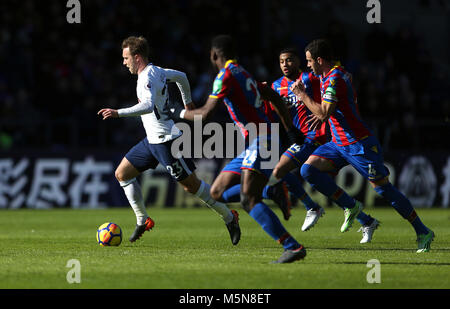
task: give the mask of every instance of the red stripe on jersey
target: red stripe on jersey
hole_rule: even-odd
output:
[[[302,132],[309,138],[322,144],[327,143],[326,127],[326,123],[322,123],[321,127],[314,131],[310,130],[308,124],[306,124],[307,118],[311,113],[303,103],[297,107],[297,111],[299,119]],[[312,99],[316,102],[321,103],[320,83],[320,79],[310,72],[308,73],[302,72],[298,79],[302,81],[305,79],[309,80],[310,86],[312,93]]]
[[[360,116],[356,103],[356,98],[354,89],[352,85],[348,85],[344,79],[345,71],[339,67],[334,67],[326,76],[321,79],[321,91],[324,93],[329,86],[335,88],[337,101],[336,103],[336,110],[329,118],[333,142],[341,146],[350,145],[363,138],[372,135],[365,125]],[[334,79],[335,85],[329,82]],[[351,90],[351,95],[347,92]]]
[[[318,103],[322,102],[321,101],[320,82],[320,78],[316,76],[311,72],[309,72],[307,76],[308,76],[308,78],[311,82],[312,89],[313,93],[313,100]],[[304,74],[303,72],[302,74]]]
[[[242,134],[243,134],[245,140],[248,136],[248,131],[244,128],[244,124],[240,123],[236,115],[232,109],[231,105],[230,107],[224,100],[224,103],[226,106],[229,112],[230,116],[235,123],[240,129]]]
[[[286,77],[283,77],[282,81],[280,83],[280,88],[279,90],[280,96],[285,97],[289,96],[288,95],[289,90],[288,81]]]

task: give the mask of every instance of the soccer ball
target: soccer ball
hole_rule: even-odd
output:
[[[122,231],[120,227],[116,224],[111,222],[107,222],[98,227],[96,236],[97,240],[98,243],[102,246],[119,246],[122,240]]]

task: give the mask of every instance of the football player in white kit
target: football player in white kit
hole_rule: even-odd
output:
[[[144,232],[153,228],[154,222],[147,213],[140,186],[136,178],[139,174],[148,169],[155,169],[159,162],[165,167],[173,178],[183,186],[184,190],[195,195],[209,207],[218,213],[226,223],[233,245],[238,244],[240,237],[240,229],[238,221],[238,213],[234,210],[230,210],[226,205],[211,198],[210,193],[210,185],[199,179],[194,172],[195,166],[191,160],[180,156],[173,156],[171,150],[171,144],[178,137],[182,135],[181,131],[176,127],[173,120],[169,118],[168,105],[169,100],[167,87],[169,82],[175,82],[179,88],[186,110],[195,108],[191,98],[189,82],[184,72],[158,67],[149,62],[149,47],[146,38],[130,36],[122,42],[123,63],[131,73],[138,74],[137,89],[138,104],[128,108],[117,109],[103,108],[98,113],[105,120],[111,118],[141,116],[147,136],[130,150],[122,160],[115,172],[115,176],[122,187],[129,202],[135,213],[137,220],[136,228],[129,240],[133,242],[140,238]]]

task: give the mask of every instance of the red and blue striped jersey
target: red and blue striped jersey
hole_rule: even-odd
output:
[[[302,102],[297,102],[297,96],[290,90],[290,86],[295,82],[288,79],[284,76],[272,83],[272,88],[282,96],[290,110],[294,126],[296,127],[309,139],[320,144],[323,144],[327,142],[326,123],[324,122],[320,128],[315,131],[311,130],[306,122],[307,118],[311,113]],[[301,72],[296,80],[300,79],[305,86],[307,94],[316,102],[320,102],[321,98],[320,91],[320,79],[311,72]]]
[[[352,85],[350,74],[339,66],[335,66],[324,76],[320,78],[320,83],[322,103],[332,104],[336,104],[336,108],[334,112],[329,118],[329,124],[333,142],[340,146],[344,146],[352,144],[360,140],[372,135],[371,131],[361,118],[357,104],[356,94]]]
[[[255,123],[259,135],[259,123],[269,124],[267,133],[270,133],[270,121],[264,111],[265,103],[261,100],[259,90],[261,86],[247,71],[234,60],[229,60],[216,76],[210,97],[223,99],[231,118],[239,128],[245,140],[247,140],[249,133],[245,126],[250,123]]]

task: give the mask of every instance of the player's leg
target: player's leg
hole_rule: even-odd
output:
[[[200,201],[218,214],[224,221],[230,233],[230,236],[234,245],[238,243],[240,238],[240,231],[238,223],[238,213],[229,209],[224,203],[217,201],[210,196],[210,185],[203,181],[197,178],[194,171],[196,167],[192,160],[183,158],[181,155],[173,156],[171,150],[172,141],[169,142],[156,145],[153,145],[152,149],[155,156],[162,165],[166,167],[167,170],[176,181],[181,184],[185,191],[195,195]],[[234,228],[230,231],[230,226]]]
[[[185,191],[195,195],[197,197],[206,205],[217,213],[223,219],[226,224],[231,222],[234,218],[234,216],[230,209],[223,203],[218,201],[213,198],[210,193],[211,189],[210,185],[202,180],[198,179],[194,172],[186,178],[182,180],[178,181],[183,187]]]
[[[370,182],[376,192],[385,198],[398,213],[412,225],[417,235],[418,248],[417,253],[428,252],[430,249],[430,245],[434,238],[434,232],[423,224],[409,200],[394,186],[390,183],[387,177]]]
[[[179,182],[187,192],[189,192],[197,197],[206,205],[211,209],[217,213],[222,218],[225,223],[230,235],[231,240],[233,245],[237,245],[240,239],[241,233],[239,223],[239,217],[238,212],[234,210],[230,210],[225,204],[216,200],[210,195],[211,189],[210,185],[202,180],[198,179],[194,172],[184,179],[179,181]]]
[[[119,183],[123,189],[126,196],[132,208],[135,213],[138,225],[142,225],[145,221],[148,216],[145,206],[140,186],[136,178],[140,173],[128,160],[125,156],[115,171],[115,176]]]
[[[246,150],[246,154],[242,161],[241,174],[241,203],[243,207],[249,214],[263,229],[269,236],[282,245],[285,250],[280,258],[275,263],[287,263],[304,258],[306,255],[306,249],[294,239],[287,231],[281,223],[279,219],[276,215],[263,201],[262,196],[262,192],[273,170],[263,167],[265,163],[260,155],[271,139],[264,136],[259,136]]]
[[[377,193],[386,199],[403,218],[409,221],[415,230],[417,235],[422,235],[429,234],[430,230],[424,225],[418,216],[409,200],[395,187],[388,181],[389,171],[384,164],[381,147],[378,142],[373,136],[360,142],[364,150],[364,155],[351,158],[351,163],[371,184]]]
[[[272,175],[276,178],[280,179],[282,178],[287,185],[288,190],[293,193],[296,198],[301,200],[307,211],[302,227],[301,226],[302,231],[306,231],[310,229],[318,222],[319,218],[325,214],[325,210],[312,200],[303,188],[302,183],[298,177],[289,172],[296,168],[300,168],[317,147],[318,146],[310,142],[306,142],[302,145],[293,144],[284,152]]]
[[[228,163],[223,169],[212,185],[211,191],[211,195],[217,200],[223,201],[227,203],[239,202],[240,200],[241,185],[240,183],[242,162],[245,155],[245,151]],[[263,192],[263,198],[274,200],[282,210],[284,215],[286,216],[285,208],[287,208],[288,202],[288,196],[287,194],[280,185],[273,187],[266,186]],[[290,216],[289,209],[287,215]],[[284,209],[281,205],[285,205]]]
[[[278,182],[282,179],[289,173],[297,167],[300,165],[294,162],[292,158],[284,153],[280,158],[280,160],[275,167],[272,173],[272,177],[273,175]]]
[[[337,186],[333,179],[330,177],[329,173],[338,170],[348,164],[334,147],[334,143],[328,143],[317,148],[314,152],[301,167],[301,174],[304,179],[309,182],[312,187],[328,197],[339,206],[344,209],[345,220],[341,228],[341,232],[346,232],[351,226],[354,220],[359,214],[362,208],[362,204],[351,197],[343,190]]]
[[[136,177],[143,171],[149,168],[154,168],[158,163],[149,150],[149,145],[147,139],[144,139],[130,150],[121,161],[115,172],[115,176],[122,188],[136,216],[136,227],[129,240],[133,242],[140,238],[143,233],[153,228],[154,222],[147,213],[140,185]]]
[[[271,177],[276,183],[269,185],[267,184],[264,188],[262,194],[262,199],[269,199],[275,202],[282,212],[284,219],[287,220],[290,218],[292,205],[289,196],[289,191],[288,186],[290,186],[291,190],[296,191],[297,187],[302,187],[299,180],[296,184],[296,180],[286,176],[290,171],[291,166],[290,165],[291,163],[289,159],[282,155],[279,162],[278,162],[273,171]],[[292,169],[294,169],[296,165],[292,165]]]
[[[211,186],[211,196],[216,200],[227,203],[232,203],[240,201],[240,187],[241,171],[240,169],[242,165],[243,156],[244,155],[239,156],[230,161],[222,170]]]
[[[346,162],[340,162],[338,168],[328,159],[312,155],[301,169],[302,176],[317,190],[328,197],[339,206],[344,209],[345,220],[341,228],[341,232],[346,232],[351,226],[354,218],[362,225],[362,230],[364,233],[361,243],[365,243],[370,242],[374,231],[379,225],[378,221],[365,213],[362,209],[363,208],[362,203],[349,196],[343,189],[338,186],[330,176],[334,171],[338,170],[343,166],[347,164]],[[342,159],[335,157],[333,162],[338,162]],[[353,216],[356,212],[356,217]],[[321,174],[320,172],[327,172]]]
[[[283,246],[285,252],[277,262],[282,263],[292,262],[302,258],[306,255],[306,251],[303,246],[296,241],[286,230],[276,215],[262,200],[262,191],[267,181],[267,177],[256,171],[248,169],[242,170],[241,195],[241,203],[243,207],[249,214],[262,228],[269,236]]]
[[[313,144],[307,143],[300,146],[296,144],[291,145],[283,154],[275,167],[271,177],[273,177],[278,180],[281,180],[286,183],[288,191],[292,193],[296,197],[303,203],[307,211],[311,210],[318,211],[320,208],[309,196],[303,188],[302,184],[299,178],[294,175],[290,172],[296,168],[299,168],[316,148]],[[266,187],[265,190],[271,190]]]
[[[390,183],[388,178],[389,174],[389,170],[384,165],[381,147],[378,142],[374,137],[369,137],[359,142],[363,155],[351,156],[348,159],[349,163],[364,177],[369,180],[375,191],[388,200],[390,204],[394,207],[400,215],[411,223],[415,230],[419,240],[423,238],[423,235],[428,235],[425,240],[429,244],[425,244],[428,248],[434,234],[421,222],[408,199]],[[375,218],[371,223],[363,226],[363,241],[366,236],[370,238],[370,232],[373,232],[379,223]]]
[[[213,183],[211,191],[212,196],[219,200],[226,202],[226,203],[239,202],[241,197],[241,186],[240,182],[241,176],[241,168],[243,160],[245,156],[245,151],[242,154],[231,161],[224,167],[222,171]],[[287,192],[283,190],[282,183],[270,189],[272,190],[268,194],[267,190],[263,191],[263,198],[274,200],[282,210],[285,217],[290,215],[290,211],[288,203],[289,200]],[[269,187],[266,185],[265,189]]]

